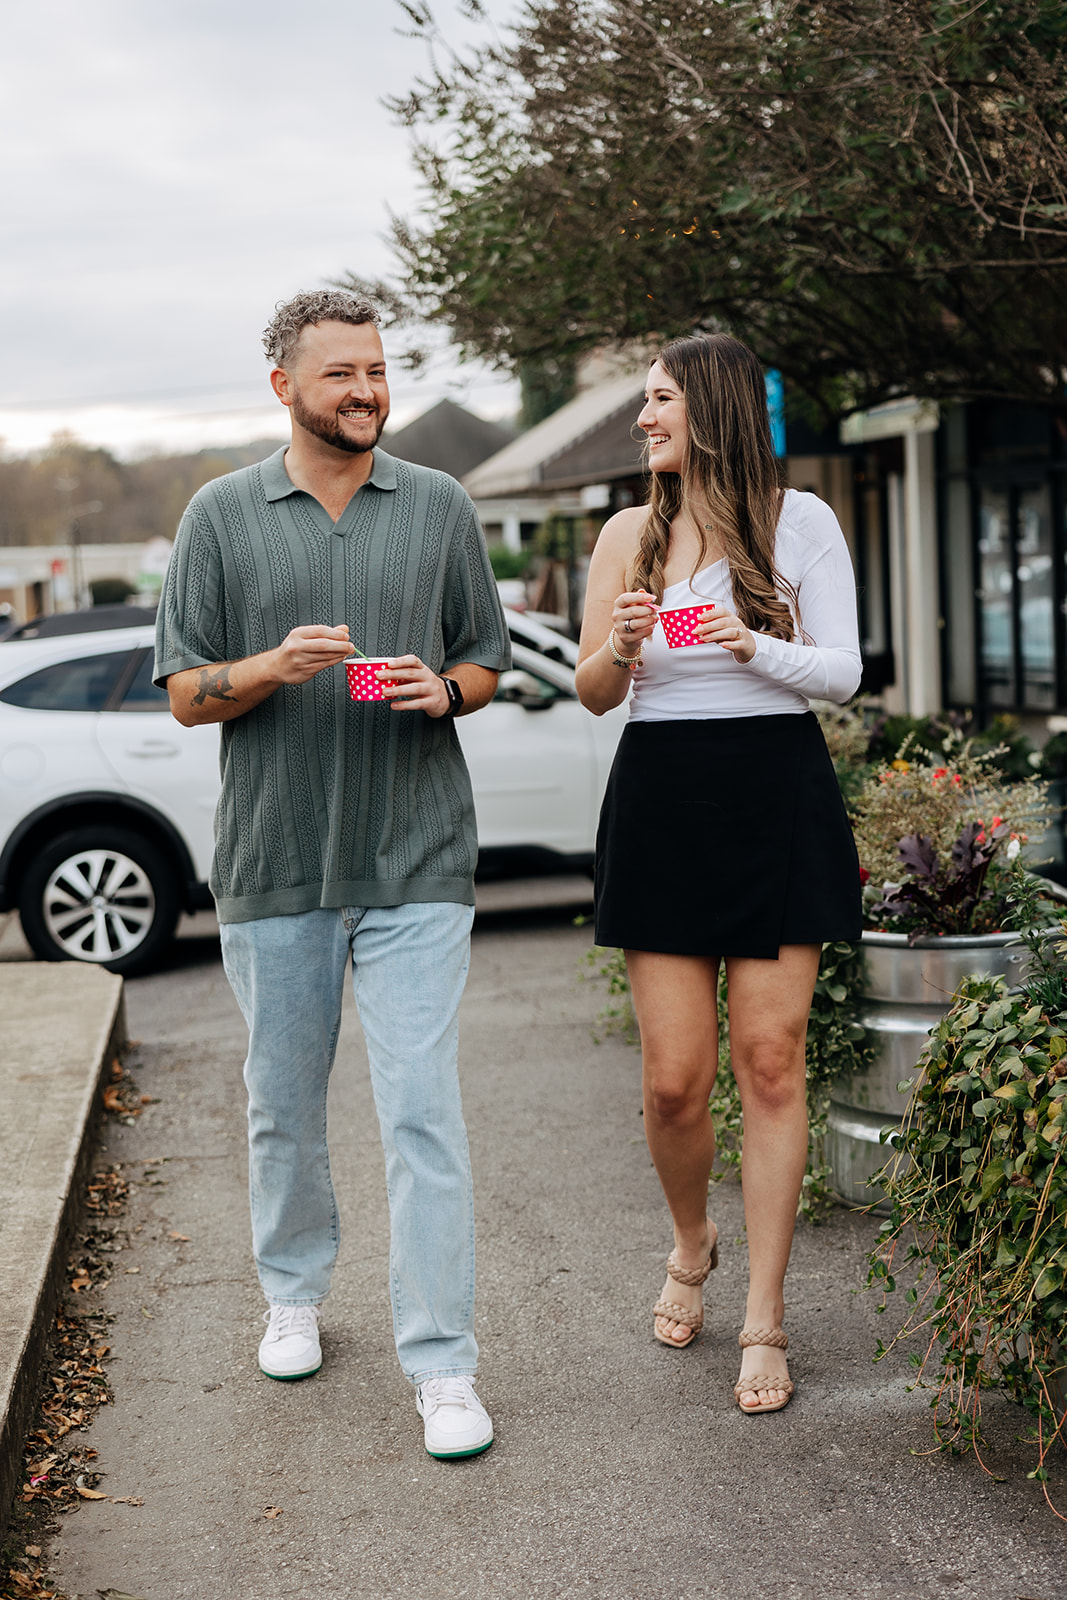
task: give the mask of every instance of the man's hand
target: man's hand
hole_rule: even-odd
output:
[[[188,669],[168,677],[166,686],[173,715],[185,727],[231,720],[254,708],[284,684],[301,685],[326,668],[338,664],[353,652],[346,626],[305,625],[293,629],[277,648],[241,660]]]
[[[278,683],[300,684],[308,681],[324,668],[337,664],[353,653],[348,626],[326,627],[319,624],[294,628],[274,651],[265,653],[274,658],[274,670]]]
[[[439,718],[447,714],[450,704],[449,697],[441,677],[413,654],[390,658],[389,665],[378,673],[379,680],[383,682],[383,697],[391,701],[391,711],[422,710],[432,717]],[[472,663],[462,662],[448,668],[448,676],[454,679],[462,691],[464,702],[458,716],[465,716],[489,703],[495,693],[499,676],[497,672]],[[389,687],[387,680],[395,680],[395,687]]]
[[[383,697],[393,702],[391,709],[402,710],[422,710],[435,719],[445,715],[449,708],[449,697],[441,677],[414,655],[410,654],[390,659],[388,668],[380,670],[377,675],[383,686]]]

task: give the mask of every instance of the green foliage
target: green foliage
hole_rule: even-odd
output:
[[[562,361],[552,358],[540,361],[523,361],[518,368],[521,392],[520,425],[525,428],[533,427],[575,396],[576,374],[574,361]]]
[[[394,230],[407,296],[419,315],[445,323],[468,353],[503,365],[566,366],[585,351],[614,342],[655,341],[700,327],[737,331],[824,418],[903,394],[1008,398],[1062,404],[1061,370],[1067,363],[1067,37],[1061,0],[987,0],[967,6],[935,0],[636,0],[530,0],[503,41],[481,45],[464,58],[435,49],[430,77],[394,110],[422,136],[417,152],[427,196],[422,216]],[[427,0],[408,0],[407,15],[428,40],[435,32]]]
[[[899,1154],[881,1179],[893,1209],[871,1261],[870,1282],[892,1292],[896,1255],[918,1265],[918,1282],[907,1294],[911,1312],[890,1346],[917,1333],[928,1341],[918,1364],[921,1376],[930,1367],[937,1373],[933,1405],[936,1437],[943,1448],[980,1450],[982,1393],[996,1386],[1029,1410],[1037,1421],[1038,1462],[1032,1475],[1044,1483],[1047,1452],[1065,1433],[1063,1413],[1067,1355],[1061,1345],[1067,1314],[1067,987],[1062,959],[1067,943],[1062,937],[1054,952],[1033,925],[1041,890],[1018,871],[1012,903],[1030,953],[1030,972],[1022,988],[1011,992],[1003,978],[967,977],[920,1059],[923,1067],[900,1132],[890,1137]]]
[[[809,1156],[797,1211],[815,1222],[829,1206],[829,1172],[824,1151],[830,1084],[837,1075],[865,1070],[873,1058],[876,1041],[860,1021],[859,1007],[863,989],[863,959],[860,947],[837,941],[823,946],[808,1027],[806,1055],[809,1128]],[[712,1182],[740,1168],[743,1137],[743,1117],[740,1094],[731,1068],[726,970],[720,972],[718,995],[719,1031],[719,1061],[717,1078],[709,1106],[715,1129],[717,1160]],[[608,984],[609,1002],[599,1018],[606,1032],[620,1032],[632,1044],[640,1043],[631,1001],[623,951],[596,947],[586,956],[596,975]]]
[[[592,977],[606,982],[608,1001],[597,1020],[605,1035],[619,1034],[633,1045],[639,1045],[639,1033],[630,995],[630,987],[623,950],[614,948],[594,946],[585,954],[585,963],[593,969]],[[582,925],[586,918],[576,918],[577,925]],[[600,1036],[594,1035],[598,1043]]]
[[[981,935],[1003,927],[1012,880],[1011,861],[1031,837],[1041,837],[1051,817],[1046,784],[1031,771],[1023,782],[1006,781],[1001,765],[1002,751],[949,731],[937,754],[913,748],[906,739],[893,762],[868,778],[853,806],[853,821],[861,868],[870,876],[863,893],[868,925],[917,937],[946,932]],[[959,895],[964,834],[978,827],[977,843],[993,856],[972,894]],[[917,867],[920,852],[931,856],[934,870],[926,875]],[[896,885],[897,893],[887,892],[887,885]],[[920,885],[928,891],[925,904]]]
[[[1045,780],[1067,775],[1067,735],[1055,736],[1039,753],[1010,714],[998,714],[986,728],[979,729],[972,714],[949,711],[929,716],[888,715],[861,696],[844,707],[822,702],[814,704],[846,805],[851,813],[868,781],[908,749],[943,749],[946,741],[953,743],[966,740],[973,751],[981,756],[988,770],[1013,783],[1038,777]]]
[[[553,511],[535,531],[532,547],[538,555],[549,561],[556,561],[568,566],[573,563],[579,551],[581,536],[577,520]]]
[[[111,578],[93,579],[89,585],[93,605],[120,604],[136,592],[134,586],[124,579],[119,577]]]
[[[987,727],[972,737],[976,750],[989,752],[998,771],[1009,781],[1023,782],[1034,777],[1036,771],[1041,778],[1047,775],[1039,771],[1040,761],[1036,759],[1032,742],[1021,729],[1016,718],[1010,714],[1002,713],[993,718]]]
[[[1061,781],[1067,777],[1067,733],[1058,733],[1049,739],[1040,752],[1040,763],[1038,770],[1041,777],[1050,781]]]
[[[494,577],[499,580],[523,579],[527,576],[530,564],[529,552],[522,550],[516,551],[503,544],[495,544],[488,547],[488,553]]]

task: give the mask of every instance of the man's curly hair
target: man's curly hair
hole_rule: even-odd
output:
[[[354,325],[369,324],[377,326],[380,319],[379,312],[369,300],[340,290],[331,289],[303,292],[276,306],[275,314],[263,333],[262,340],[267,357],[273,367],[284,367],[291,358],[304,328],[325,321],[337,321]]]

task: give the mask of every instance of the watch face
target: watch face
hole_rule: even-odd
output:
[[[460,687],[454,680],[447,676],[443,676],[442,680],[445,685],[449,701],[449,710],[453,715],[463,706],[463,696]]]

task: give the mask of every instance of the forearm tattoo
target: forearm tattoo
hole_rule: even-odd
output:
[[[233,692],[229,677],[230,663],[217,668],[205,668],[200,671],[198,681],[199,686],[191,701],[192,706],[202,706],[208,698],[236,703],[238,697]]]

